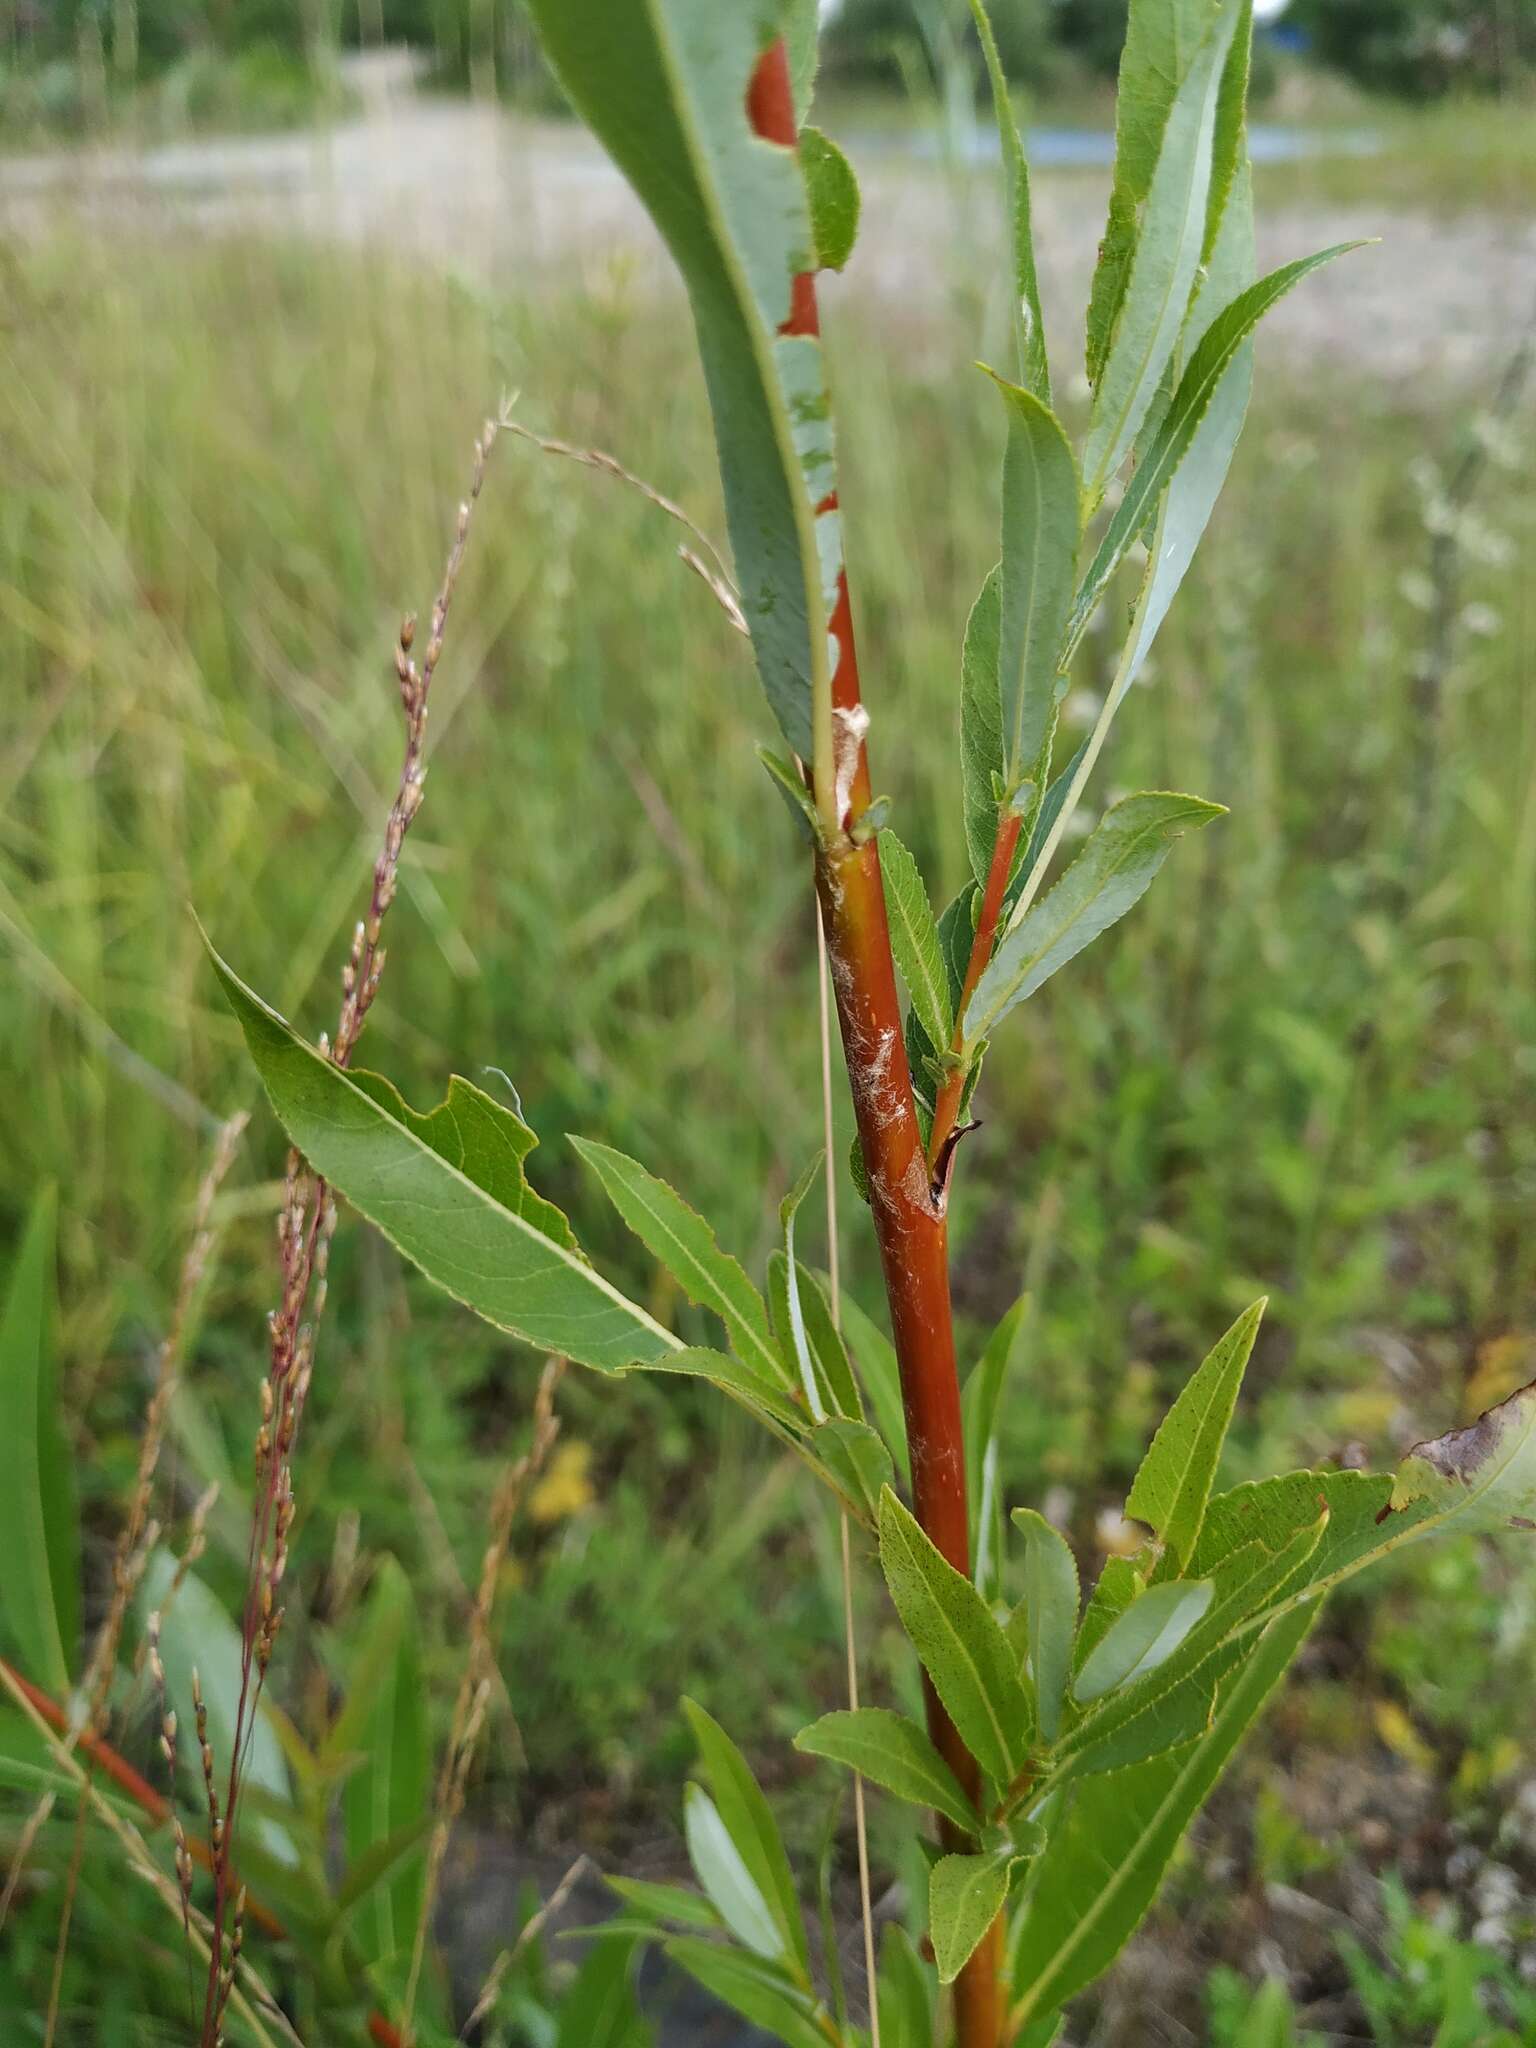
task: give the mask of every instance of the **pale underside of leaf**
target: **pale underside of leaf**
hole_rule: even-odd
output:
[[[830,431],[820,345],[812,336],[779,340],[795,275],[812,267],[811,224],[797,153],[754,137],[747,118],[747,90],[768,29],[787,25],[793,36],[799,89],[807,92],[815,48],[805,8],[721,6],[713,0],[530,0],[543,47],[572,100],[652,215],[682,274],[689,293],[714,421],[738,584],[764,688],[789,744],[803,760],[813,758],[813,701],[830,706],[829,598],[841,560],[835,512],[817,516],[830,488]]]
[[[1194,797],[1165,792],[1146,792],[1111,807],[1063,878],[1006,931],[979,981],[963,1018],[967,1058],[1003,1017],[1127,911],[1143,896],[1177,836],[1222,814],[1222,807]]]

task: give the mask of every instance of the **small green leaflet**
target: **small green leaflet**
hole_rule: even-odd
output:
[[[742,1755],[713,1718],[692,1700],[682,1702],[699,1747],[701,1763],[721,1822],[774,1923],[781,1950],[791,1967],[808,1983],[809,1952],[793,1879],[779,1832],[766,1801]],[[714,1901],[728,1920],[724,1905],[718,1897]]]
[[[592,1140],[574,1137],[570,1140],[585,1163],[594,1171],[623,1220],[682,1287],[691,1301],[720,1315],[739,1359],[756,1375],[778,1389],[787,1384],[783,1363],[770,1335],[765,1304],[738,1262],[719,1248],[712,1227],[662,1181],[622,1153]]]
[[[842,271],[852,254],[860,217],[860,192],[854,172],[842,150],[816,127],[803,126],[799,137],[799,157],[806,184],[817,269]]]
[[[0,1395],[5,1421],[0,1433],[0,1553],[5,1559],[5,1630],[15,1643],[25,1675],[62,1701],[68,1697],[79,1629],[79,1528],[72,1459],[61,1426],[53,1338],[55,1291],[55,1196],[49,1189],[38,1196],[16,1251],[0,1326]]]
[[[1049,368],[1033,246],[1029,171],[1022,140],[1014,115],[1008,86],[984,0],[970,0],[971,10],[987,68],[1004,167],[1013,264],[1012,323],[1015,335],[1018,376],[1023,386],[1047,406],[1051,403]]]
[[[1014,1851],[1010,1848],[979,1854],[955,1854],[942,1857],[934,1864],[930,1876],[930,1932],[940,1983],[953,1983],[1005,1904]]]
[[[976,988],[963,1020],[967,1060],[1007,1013],[1134,906],[1147,889],[1176,838],[1224,813],[1224,807],[1192,796],[1163,792],[1146,792],[1123,800],[1106,812],[1082,851],[1056,884],[1004,934]]]
[[[921,873],[912,854],[889,828],[880,833],[877,841],[892,950],[915,1012],[933,1047],[947,1051],[954,1030],[947,970],[941,954],[937,929]]]
[[[830,1713],[800,1732],[795,1739],[796,1749],[840,1763],[909,1803],[939,1812],[968,1834],[977,1831],[978,1820],[957,1780],[924,1731],[901,1715],[882,1709],[867,1708]]]
[[[1168,485],[1189,453],[1197,433],[1234,359],[1264,314],[1302,278],[1337,257],[1364,244],[1353,242],[1340,244],[1282,267],[1242,292],[1218,314],[1202,336],[1184,372],[1151,450],[1135,469],[1076,598],[1064,640],[1069,651],[1076,647],[1115,569],[1144,526],[1161,492]]]
[[[1212,1580],[1172,1583],[1147,1589],[1120,1614],[1086,1658],[1072,1688],[1079,1703],[1088,1704],[1154,1670],[1167,1661],[1209,1609],[1215,1590]]]
[[[813,1427],[806,1449],[853,1514],[872,1528],[876,1525],[882,1491],[892,1482],[893,1470],[891,1456],[879,1434],[866,1423],[838,1416]]]
[[[790,308],[793,277],[812,264],[812,230],[797,153],[761,141],[749,127],[746,95],[767,31],[789,28],[797,90],[807,93],[814,68],[814,38],[805,0],[747,7],[697,0],[530,0],[542,47],[577,109],[647,207],[683,275],[693,312],[713,416],[738,584],[764,689],[790,747],[803,759],[813,758],[811,700],[829,689],[826,621],[841,559],[836,513],[816,514],[835,485],[822,349],[813,337],[779,337]]]
[[[910,1478],[910,1470],[899,1368],[893,1344],[845,1289],[841,1303],[843,1333],[857,1366],[875,1423],[904,1481]]]
[[[828,2036],[823,2027],[824,2012],[817,2000],[782,1967],[763,1958],[712,1943],[695,1936],[677,1936],[664,1943],[664,1955],[750,2023],[772,2034],[788,2048],[828,2048]]]
[[[1012,1519],[1025,1538],[1024,1594],[1008,1633],[1017,1645],[1021,1632],[1033,1682],[1040,1735],[1046,1742],[1054,1742],[1060,1728],[1062,1706],[1070,1673],[1079,1602],[1079,1581],[1075,1558],[1063,1535],[1034,1510],[1015,1509]],[[1022,1615],[1022,1628],[1014,1627]]]
[[[707,1901],[684,1887],[666,1883],[605,1875],[604,1882],[634,1912],[658,1924],[713,1929],[721,1925],[718,1913]]]
[[[1022,1295],[998,1323],[965,1383],[962,1395],[962,1418],[967,1467],[967,1488],[972,1514],[972,1579],[986,1599],[1000,1598],[1004,1523],[1001,1478],[999,1468],[999,1419],[1005,1386],[1023,1355],[1030,1318],[1029,1298]]]
[[[1084,486],[1088,505],[1097,506],[1106,484],[1128,456],[1178,344],[1203,253],[1212,168],[1212,149],[1222,76],[1244,0],[1217,0],[1216,10],[1171,104],[1101,376],[1097,382],[1084,455]]]
[[[1003,782],[1002,714],[999,680],[1001,564],[990,572],[969,613],[962,652],[960,739],[965,837],[971,868],[978,885],[986,886],[999,820],[1000,792]]]
[[[210,957],[274,1109],[295,1147],[426,1276],[491,1323],[538,1347],[606,1371],[648,1364],[681,1347],[677,1339],[594,1270],[575,1246],[563,1216],[529,1189],[521,1165],[536,1139],[518,1117],[457,1076],[443,1105],[425,1117],[412,1111],[384,1077],[342,1070],[304,1041],[242,983],[210,947]]]
[[[761,1421],[781,1435],[798,1437],[807,1426],[807,1417],[786,1395],[767,1386],[753,1371],[731,1355],[703,1347],[689,1347],[665,1353],[639,1370],[656,1371],[706,1379],[757,1416]]]
[[[1032,1870],[1029,1905],[1018,1927],[1011,1954],[1015,2025],[1053,2013],[1106,1969],[1150,1907],[1177,1844],[1302,1642],[1315,1614],[1315,1602],[1278,1621],[1261,1637],[1252,1654],[1222,1689],[1211,1729],[1201,1740],[1176,1752],[1070,1787],[1045,1849]]]
[[[973,1584],[945,1560],[907,1509],[887,1490],[882,1499],[880,1515],[880,1558],[898,1615],[966,1747],[1000,1788],[1007,1789],[1026,1762],[1031,1728],[1030,1706],[1006,1637]]]
[[[1266,1304],[1265,1298],[1252,1305],[1223,1336],[1185,1386],[1154,1436],[1125,1503],[1125,1515],[1150,1527],[1164,1551],[1155,1577],[1175,1577],[1186,1565],[1198,1538],[1236,1400]]]
[[[1067,620],[1072,602],[1080,527],[1080,496],[1077,468],[1067,436],[1052,411],[1030,392],[995,377],[1007,411],[1007,437],[1003,462],[998,673],[1004,783],[1010,793],[1037,762],[1050,729]]]

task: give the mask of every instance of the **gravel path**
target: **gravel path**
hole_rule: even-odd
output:
[[[189,142],[138,152],[113,148],[0,159],[0,229],[45,234],[63,211],[98,232],[255,229],[394,246],[498,287],[528,289],[556,270],[595,280],[614,261],[670,290],[670,274],[648,223],[605,158],[574,126],[414,94],[407,65],[386,55],[358,73],[359,115],[324,132]],[[1261,222],[1261,262],[1266,266],[1337,241],[1376,235],[1382,241],[1307,281],[1265,323],[1265,347],[1330,374],[1359,368],[1395,380],[1474,380],[1501,356],[1536,302],[1536,217],[1439,217],[1390,210],[1373,191],[1381,176],[1362,161],[1359,206],[1270,211]],[[941,331],[954,289],[979,276],[1002,275],[994,259],[999,212],[994,175],[983,168],[950,183],[936,168],[874,141],[853,149],[864,184],[864,230],[850,275],[832,291],[868,300],[914,345]],[[1107,184],[1102,172],[1044,171],[1036,180],[1037,237],[1048,321],[1075,346]]]

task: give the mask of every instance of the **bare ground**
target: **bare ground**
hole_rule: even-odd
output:
[[[406,68],[386,57],[361,74],[358,116],[321,132],[183,143],[141,151],[113,147],[0,159],[0,230],[41,235],[64,214],[96,232],[251,229],[388,245],[495,288],[528,291],[560,274],[598,285],[617,263],[632,282],[671,290],[670,273],[648,222],[600,151],[575,126],[414,94]],[[1275,310],[1264,330],[1270,357],[1332,376],[1364,373],[1393,381],[1475,379],[1501,357],[1536,302],[1536,218],[1494,215],[1441,218],[1392,209],[1378,194],[1383,172],[1362,159],[1360,203],[1342,207],[1270,210],[1260,224],[1263,266],[1336,242],[1378,235],[1381,243],[1314,277]],[[865,183],[864,232],[848,279],[833,292],[872,302],[883,319],[895,316],[908,349],[938,340],[958,292],[994,275],[999,207],[995,179],[983,170],[953,178],[881,141],[849,142]],[[1103,174],[1070,169],[1037,176],[1037,236],[1046,310],[1065,368],[1074,354],[1106,189]]]

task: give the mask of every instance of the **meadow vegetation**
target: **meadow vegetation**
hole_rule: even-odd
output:
[[[1227,1482],[1338,1456],[1376,1463],[1536,1377],[1536,642],[1528,389],[1490,416],[1516,336],[1490,336],[1483,388],[1451,393],[1264,358],[1252,420],[1209,538],[1107,759],[1106,789],[1200,788],[1233,814],[1181,850],[1182,873],[1020,1020],[1020,1055],[994,1072],[957,1201],[957,1299],[968,1357],[1029,1279],[1028,1354],[1003,1435],[1014,1468],[1039,1473],[1090,1569],[1152,1425],[1217,1330],[1261,1291],[1272,1301],[1223,1471]],[[615,266],[582,291],[493,295],[389,259],[269,240],[88,239],[74,229],[0,257],[0,627],[9,651],[0,760],[0,1236],[13,1243],[39,1186],[60,1187],[61,1361],[91,1569],[108,1555],[213,1128],[257,1091],[187,908],[286,1015],[318,1031],[391,787],[399,743],[387,657],[403,606],[434,588],[470,435],[502,391],[522,422],[613,453],[719,533],[707,409],[673,309]],[[754,745],[763,718],[742,648],[643,498],[504,435],[494,451],[435,703],[430,802],[409,848],[369,1057],[424,1104],[450,1069],[516,1092],[543,1140],[541,1181],[609,1272],[687,1335],[694,1314],[610,1215],[559,1133],[594,1131],[687,1191],[754,1271],[776,1239],[776,1198],[819,1142],[814,922]],[[805,1710],[840,1702],[836,1522],[742,1419],[682,1381],[632,1379],[621,1402],[571,1373],[558,1394],[564,1433],[512,1536],[491,1744],[470,1800],[474,1826],[652,1871],[691,1744],[675,1696],[689,1690],[778,1771]],[[527,1433],[533,1380],[525,1356],[419,1282],[357,1223],[339,1233],[294,1542],[310,1617],[345,1637],[373,1559],[392,1554],[418,1589],[427,1702],[446,1727],[495,1474]],[[996,396],[949,365],[979,351],[955,307],[952,349],[904,355],[898,322],[856,298],[830,327],[862,655],[903,833],[946,898],[967,873],[954,784],[956,663],[967,608],[995,552]],[[1410,1780],[1424,1820],[1536,1874],[1536,1841],[1499,1844],[1501,1809],[1531,1769],[1521,1748],[1536,1611],[1529,1551],[1462,1543],[1403,1560],[1332,1608],[1270,1739],[1289,1758],[1316,1735],[1360,1770]],[[243,1492],[282,1143],[263,1114],[223,1192],[166,1468],[181,1513],[220,1479],[202,1573],[233,1609],[245,1576]],[[79,2040],[124,2041],[182,1968],[173,1954],[120,1968],[122,1882],[99,1870],[82,1884],[64,1994]],[[1270,1823],[1228,1845],[1248,1879],[1302,1887],[1357,1846],[1286,1813],[1283,1784]],[[48,1885],[19,1896],[0,1965],[0,2011],[34,2010],[55,1953]],[[1362,1957],[1339,1955],[1301,1989],[1357,2001],[1385,2043],[1426,2041],[1445,2015],[1391,2004]],[[332,1681],[301,1611],[284,1712],[314,1725]],[[893,1700],[913,1679],[871,1598],[864,1634],[870,1696]],[[1116,636],[1098,631],[1078,657],[1065,719],[1091,721]],[[815,1846],[826,1779],[785,1776],[793,1835]],[[1231,2018],[1254,1993],[1217,1981],[1212,2038],[1257,2041]],[[1229,1939],[1207,1897],[1191,1943],[1198,1971]],[[1517,1913],[1485,1981],[1536,1949]],[[46,1829],[37,1867],[68,1865],[72,1814]],[[858,1243],[846,1284],[875,1312],[872,1248]],[[505,2038],[541,2042],[534,1986]],[[1388,1943],[1414,1943],[1411,1913],[1391,1907]],[[1389,1823],[1379,1861],[1420,1855]],[[1475,492],[1452,489],[1476,449]]]

